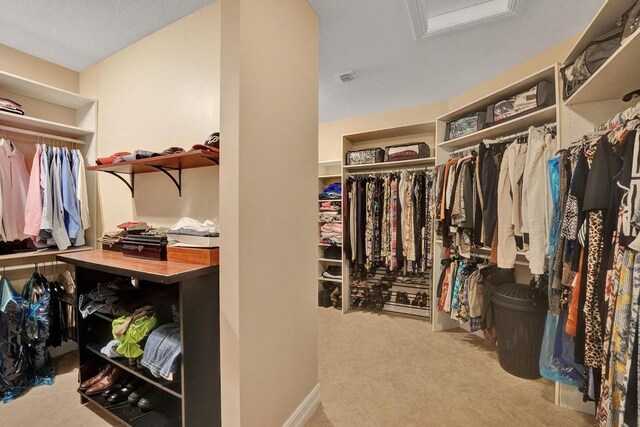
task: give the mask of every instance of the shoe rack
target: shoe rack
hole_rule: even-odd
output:
[[[89,404],[128,426],[187,426],[196,425],[219,426],[221,422],[219,328],[219,269],[217,265],[208,266],[167,261],[158,261],[124,257],[121,252],[95,250],[57,256],[58,260],[76,266],[77,293],[76,297],[78,350],[80,366],[79,383],[91,379],[106,363],[116,367],[132,378],[136,378],[153,387],[165,402],[160,408],[147,412],[125,401],[121,404],[111,404],[99,394],[91,396],[79,390],[81,404]],[[171,306],[178,309],[179,315],[182,349],[180,368],[171,381],[155,377],[144,367],[131,366],[127,358],[110,358],[100,352],[101,348],[112,339],[112,316],[95,312],[84,319],[78,310],[79,296],[87,293],[101,283],[107,282],[119,277],[125,278],[153,301],[171,301]]]

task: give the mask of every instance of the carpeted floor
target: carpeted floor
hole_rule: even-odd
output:
[[[554,404],[554,384],[546,380],[524,380],[508,374],[500,367],[494,349],[486,346],[481,338],[463,331],[432,333],[429,324],[418,319],[365,312],[354,312],[343,315],[331,308],[320,308],[319,313],[319,379],[321,386],[321,405],[310,422],[310,426],[516,426],[589,426],[593,424],[593,416],[561,408]]]
[[[494,426],[498,425],[515,426],[543,425],[556,426],[592,426],[592,416],[557,407],[554,403],[554,384],[545,380],[528,381],[511,376],[500,368],[494,350],[485,346],[482,339],[461,330],[455,332],[431,333],[429,324],[417,319],[364,312],[350,313],[343,316],[335,309],[319,309],[319,375],[322,403],[308,425],[315,426]],[[37,425],[49,427],[95,427],[117,425],[109,418],[102,418],[100,414],[80,405],[77,391],[77,357],[72,352],[56,360],[57,375],[55,385],[34,388],[14,402],[0,406],[0,425],[18,427]]]

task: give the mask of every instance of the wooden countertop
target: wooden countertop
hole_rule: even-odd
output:
[[[218,265],[202,265],[171,261],[158,261],[126,257],[120,252],[100,250],[89,251],[58,255],[57,259],[63,262],[82,267],[120,275],[128,276],[164,284],[174,283],[212,273],[218,270]]]

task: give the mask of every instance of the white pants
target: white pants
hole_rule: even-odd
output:
[[[515,235],[522,235],[521,196],[521,188],[520,179],[523,173],[527,152],[527,145],[512,143],[505,151],[499,172],[498,191],[498,215],[497,222],[498,232],[497,263],[499,268],[513,268],[516,260],[517,250]]]

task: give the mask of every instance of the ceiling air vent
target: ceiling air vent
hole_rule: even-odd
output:
[[[354,72],[350,71],[343,73],[338,76],[338,79],[345,83],[350,82],[355,80],[355,76]]]

